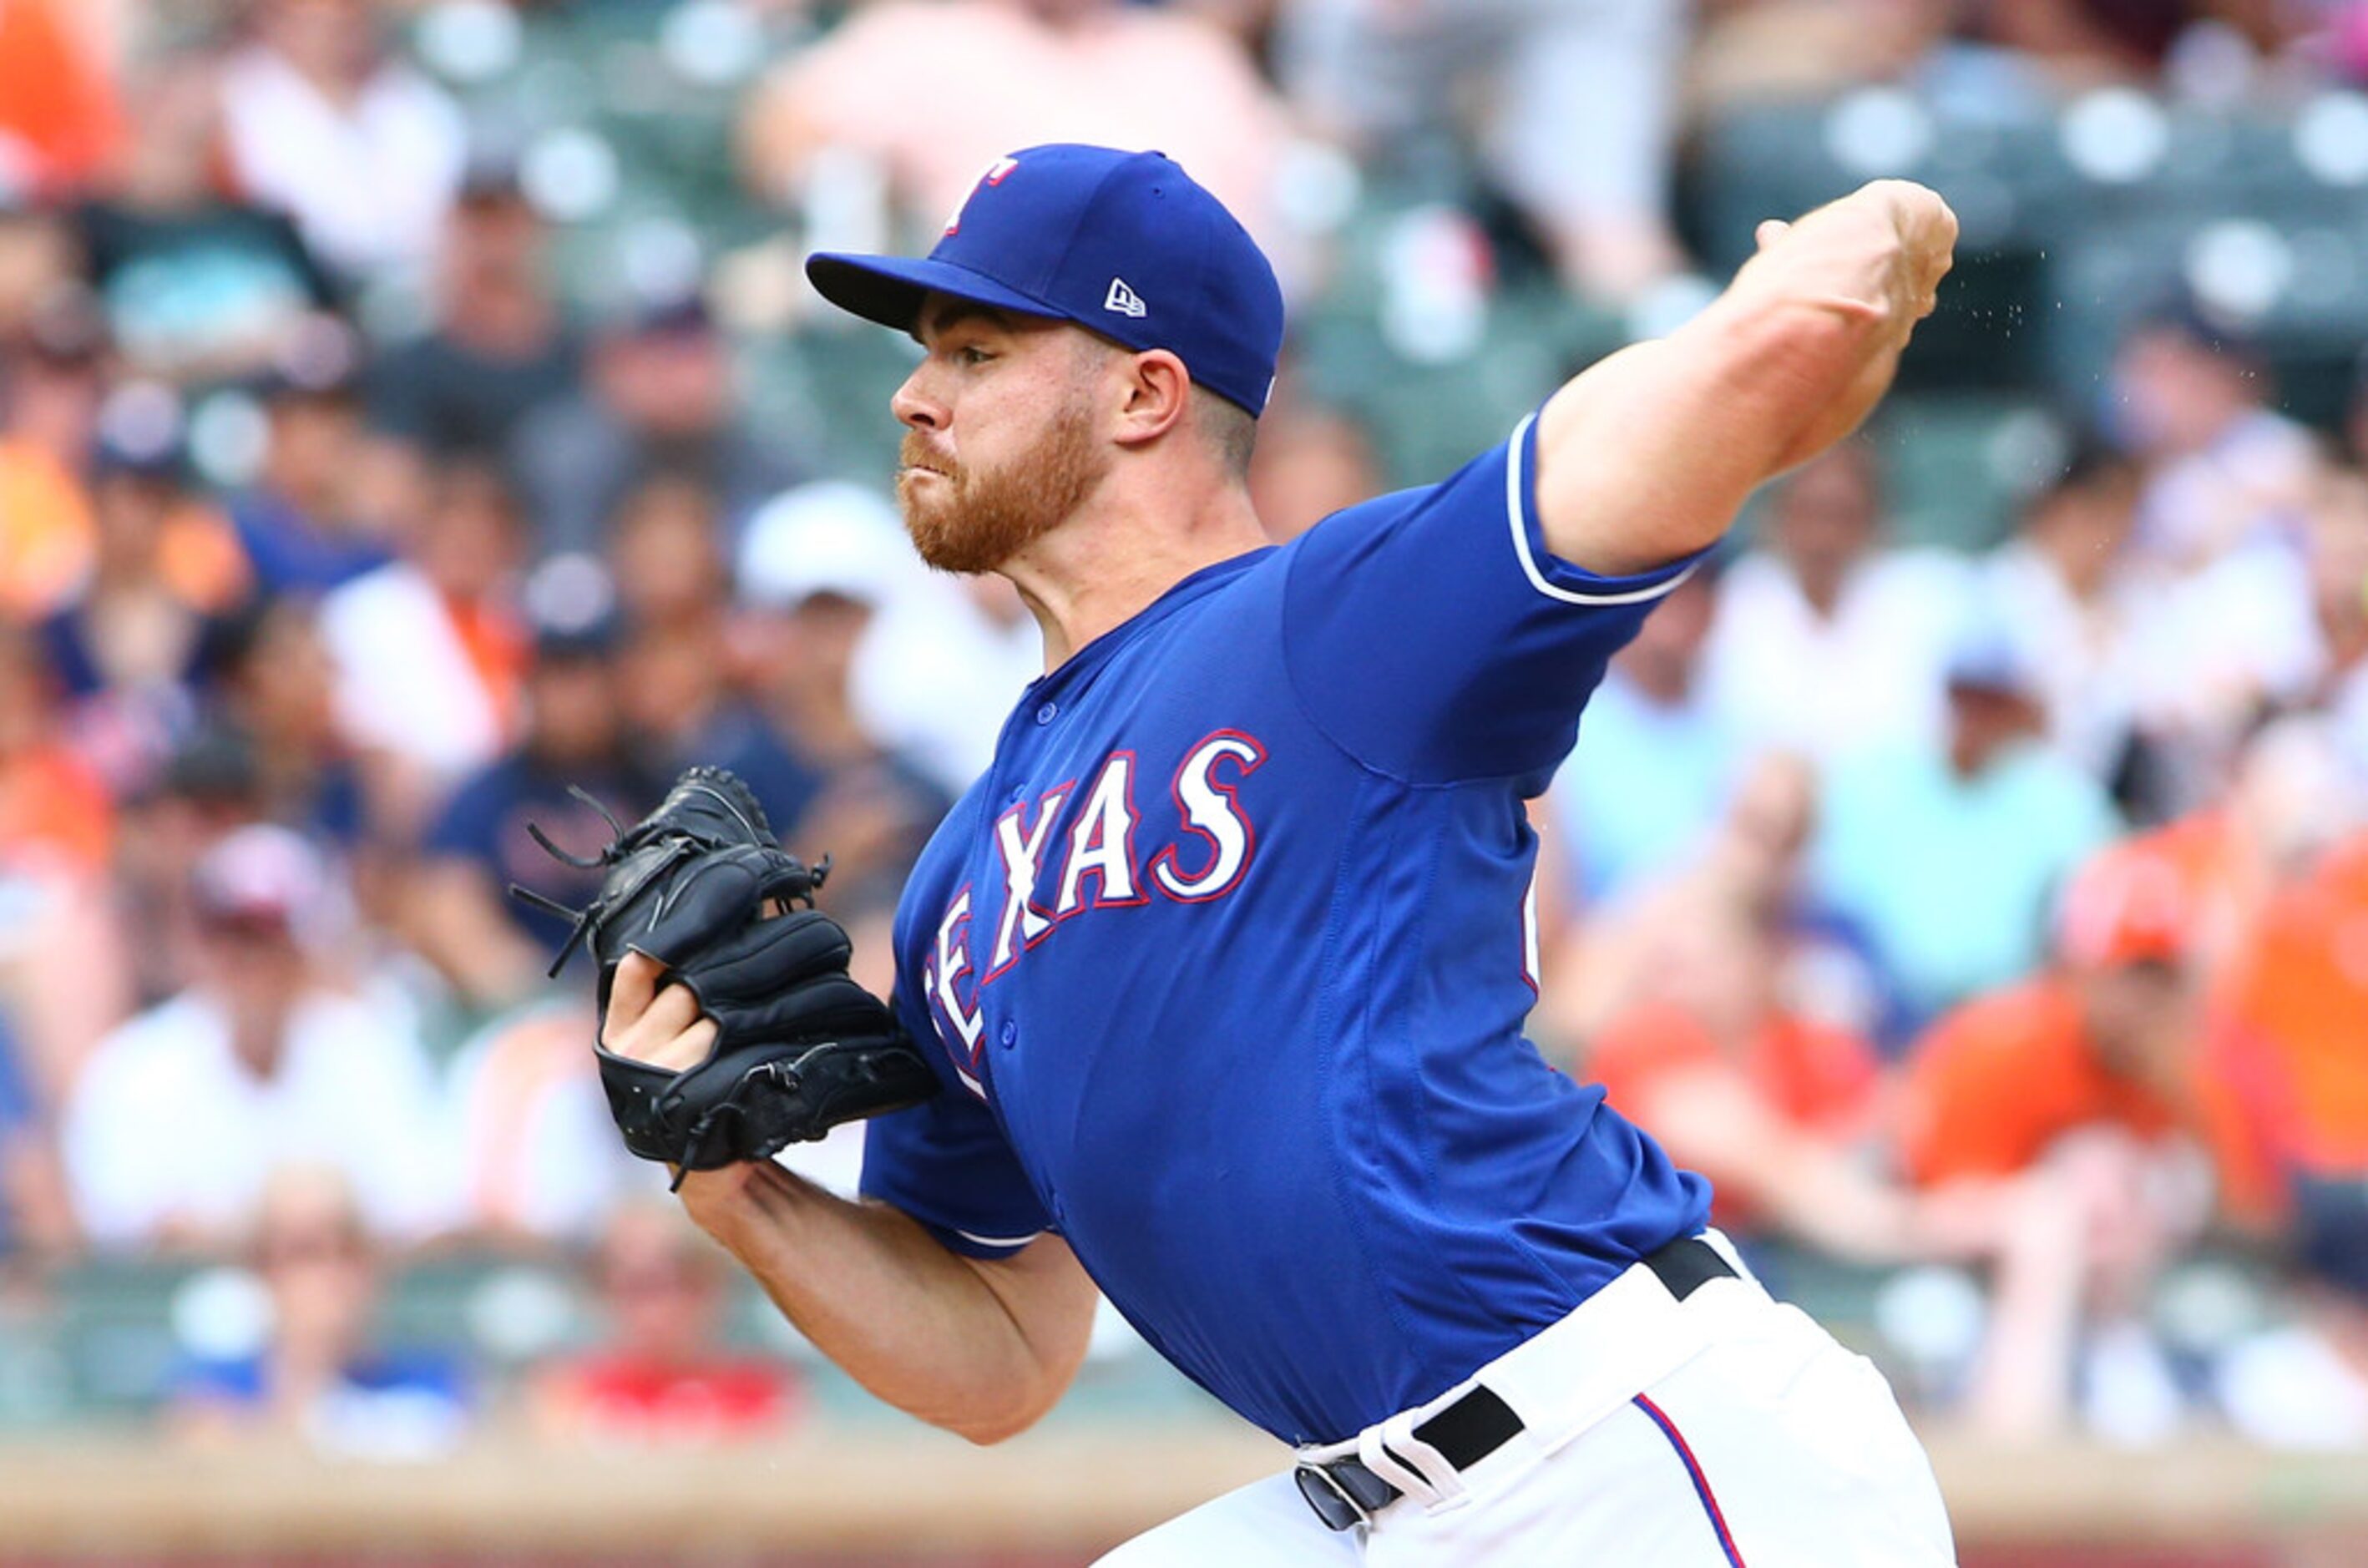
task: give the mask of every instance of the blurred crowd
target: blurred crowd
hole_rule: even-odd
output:
[[[2368,6],[2302,0],[0,0],[0,1343],[110,1263],[185,1271],[153,1413],[192,1443],[263,1429],[357,1454],[435,1452],[495,1413],[566,1440],[710,1441],[779,1432],[804,1408],[793,1364],[735,1322],[734,1275],[617,1145],[590,1062],[587,988],[545,979],[566,922],[507,892],[580,903],[593,880],[537,846],[594,851],[693,760],[739,770],[793,849],[833,858],[824,903],[855,932],[858,978],[888,988],[888,923],[904,873],[1038,665],[1035,629],[1005,585],[931,577],[906,549],[881,466],[833,437],[887,410],[752,395],[751,359],[829,347],[793,264],[809,244],[921,246],[995,154],[1047,139],[1161,146],[1236,206],[1311,316],[1355,285],[1338,242],[1360,181],[1452,188],[1458,222],[1397,229],[1382,329],[1431,359],[1471,298],[1523,275],[1578,309],[1645,324],[1702,292],[1682,189],[1697,131],[1741,108],[1944,74],[1958,90],[2060,98],[2109,85],[2169,97],[2236,62],[2260,97],[2368,78]],[[1882,426],[1783,482],[1615,662],[1554,791],[1540,802],[1541,1043],[1718,1183],[1718,1221],[1805,1290],[1832,1268],[1869,1281],[1861,1332],[1927,1413],[2013,1437],[2083,1429],[2137,1443],[2219,1426],[2275,1445],[2368,1444],[2368,414],[2302,425],[2244,324],[2182,293],[2127,312],[2089,405],[2058,411],[2018,477],[2011,536],[1975,551],[1905,543]],[[619,176],[586,140],[525,139],[473,86],[639,101],[635,73],[543,73],[536,40],[570,27],[618,38],[694,86],[717,123],[727,239],[631,246],[620,267],[568,270],[562,256]],[[1386,431],[1288,368],[1253,478],[1278,539],[1401,478]],[[528,1261],[567,1281],[567,1312],[514,1301],[476,1335],[409,1345],[381,1328],[391,1279],[459,1256]],[[851,1180],[854,1129],[800,1156],[818,1180]]]

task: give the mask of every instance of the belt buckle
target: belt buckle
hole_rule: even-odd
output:
[[[1351,1495],[1341,1482],[1324,1467],[1304,1461],[1294,1468],[1294,1479],[1300,1493],[1326,1528],[1336,1532],[1346,1531],[1360,1525],[1370,1527],[1372,1518],[1369,1511]]]

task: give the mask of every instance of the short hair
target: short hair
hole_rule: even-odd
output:
[[[1194,388],[1200,404],[1199,420],[1216,449],[1229,476],[1237,481],[1247,479],[1254,454],[1258,429],[1256,415],[1221,395],[1202,387]]]

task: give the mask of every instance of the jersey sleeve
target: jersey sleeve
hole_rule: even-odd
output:
[[[926,1015],[912,1001],[899,980],[898,1013],[939,1074],[942,1092],[920,1105],[874,1119],[867,1124],[860,1187],[862,1195],[894,1207],[919,1222],[951,1251],[983,1259],[1011,1256],[1053,1227],[988,1107],[956,1078]]]
[[[1535,775],[1537,790],[1575,743],[1580,711],[1612,654],[1631,637],[1653,605],[1693,569],[1695,556],[1632,577],[1599,577],[1548,552],[1535,510],[1536,417],[1528,417],[1508,439],[1440,484],[1380,498],[1334,515],[1292,543],[1282,634],[1290,677],[1311,719],[1360,763],[1415,784]]]

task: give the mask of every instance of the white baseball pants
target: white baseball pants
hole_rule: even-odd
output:
[[[1407,1493],[1364,1527],[1336,1534],[1316,1519],[1288,1471],[1229,1494],[1117,1549],[1097,1568],[1303,1568],[1329,1564],[1393,1568],[1617,1564],[1622,1568],[1949,1568],[1956,1562],[1947,1516],[1928,1460],[1881,1375],[1794,1307],[1776,1302],[1751,1278],[1711,1279],[1678,1303],[1649,1276],[1634,1269],[1609,1290],[1475,1376],[1523,1415],[1525,1430],[1463,1472],[1393,1466],[1387,1476]],[[1391,1453],[1406,1455],[1405,1432],[1470,1384],[1323,1455],[1358,1451],[1372,1463],[1386,1427]],[[1639,1386],[1619,1373],[1674,1358],[1679,1362]],[[1604,1335],[1634,1329],[1634,1344]]]

